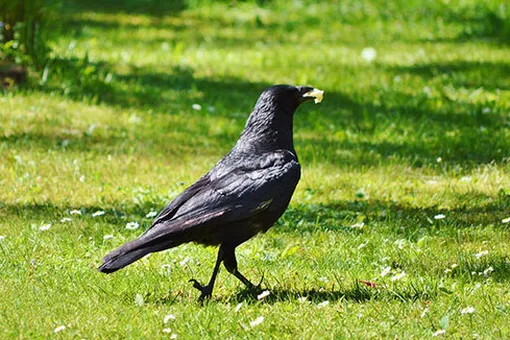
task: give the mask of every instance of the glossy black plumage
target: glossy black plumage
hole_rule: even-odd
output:
[[[211,280],[207,286],[203,286],[194,280],[194,286],[202,292],[201,298],[210,296],[220,263],[223,262],[226,268],[246,285],[251,286],[250,282],[238,272],[234,251],[237,246],[260,232],[264,232],[274,224],[287,208],[295,188],[300,178],[300,167],[293,143],[293,116],[296,109],[302,102],[314,98],[303,96],[314,89],[309,87],[297,87],[286,85],[279,85],[268,88],[261,94],[251,114],[241,135],[233,149],[210,171],[173,200],[155,219],[151,227],[137,239],[124,245],[105,256],[99,270],[106,273],[114,272],[150,253],[174,247],[187,242],[195,242],[203,244],[220,246],[217,262]]]

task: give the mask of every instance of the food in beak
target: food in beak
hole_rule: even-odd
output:
[[[315,103],[319,103],[322,101],[323,97],[324,91],[314,88],[314,89],[303,94],[303,97],[313,97]]]

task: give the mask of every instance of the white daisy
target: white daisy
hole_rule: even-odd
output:
[[[45,224],[43,225],[42,225],[38,228],[42,231],[45,231],[51,228],[52,225],[50,224]]]
[[[473,314],[475,310],[474,307],[470,306],[467,307],[462,309],[460,312],[462,315],[469,314]]]
[[[429,307],[426,307],[423,311],[420,316],[420,318],[424,318],[427,313],[428,313],[429,309]]]
[[[406,275],[405,271],[403,271],[391,277],[391,281],[397,281],[403,279]]]
[[[171,320],[175,320],[176,318],[176,316],[172,314],[169,314],[165,316],[163,321],[164,323],[165,324],[169,322]]]
[[[152,218],[156,216],[157,216],[158,212],[154,211],[150,211],[150,212],[146,214],[146,218]]]
[[[188,255],[187,257],[183,259],[183,260],[179,262],[179,265],[182,266],[186,265],[190,260],[191,262],[191,259]]]
[[[270,292],[267,290],[266,290],[261,293],[262,294],[257,295],[257,300],[261,300],[265,298],[270,295]]]
[[[377,52],[374,48],[370,47],[366,47],[368,48],[364,48],[361,52],[361,56],[365,61],[370,63],[371,62],[375,60],[377,56]]]
[[[260,324],[264,321],[264,317],[262,316],[260,316],[254,320],[250,322],[250,326],[253,327],[254,327]]]
[[[432,334],[432,336],[436,337],[445,333],[446,333],[446,330],[442,329],[440,330],[439,330]]]
[[[473,255],[478,259],[484,256],[487,256],[489,254],[488,250],[484,250],[476,254]]]
[[[329,301],[327,300],[324,301],[318,304],[317,305],[318,308],[322,308],[327,306],[328,304],[329,306]]]
[[[363,229],[365,227],[365,223],[363,222],[360,222],[356,223],[352,225],[351,224],[351,228],[356,229]]]
[[[489,266],[488,268],[483,271],[483,275],[486,276],[490,275],[494,270],[492,266]]]
[[[304,303],[308,301],[307,298],[308,297],[300,297],[297,299],[300,303]]]
[[[137,222],[130,222],[126,224],[126,229],[130,230],[134,230],[139,228],[139,223]]]
[[[135,299],[135,304],[139,306],[140,307],[144,305],[144,299],[142,295],[140,294],[136,294]]]
[[[59,326],[54,329],[54,333],[58,333],[65,330],[66,328],[66,326],[64,325],[60,325],[62,326]]]
[[[383,277],[387,275],[391,272],[392,268],[389,266],[388,266],[384,268],[383,269],[380,274],[381,277]]]

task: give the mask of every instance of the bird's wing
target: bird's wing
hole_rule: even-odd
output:
[[[173,202],[162,212],[153,225],[144,235],[149,237],[152,241],[173,234],[182,232],[198,226],[215,225],[243,220],[251,217],[273,206],[277,209],[281,204],[285,207],[300,177],[300,166],[294,154],[286,150],[272,151],[258,157],[250,157],[234,167],[228,165],[217,167],[201,179],[206,182],[191,187],[178,197],[179,203]]]
[[[207,174],[202,177],[180,194],[174,199],[157,215],[152,224],[153,226],[163,221],[172,219],[175,214],[180,207],[189,200],[195,195],[202,190],[209,184],[209,174]]]

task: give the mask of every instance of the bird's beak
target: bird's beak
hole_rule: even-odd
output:
[[[313,88],[313,89],[307,92],[302,95],[304,97],[313,97],[315,103],[319,103],[322,101],[324,92],[323,90],[318,90],[320,89]]]

